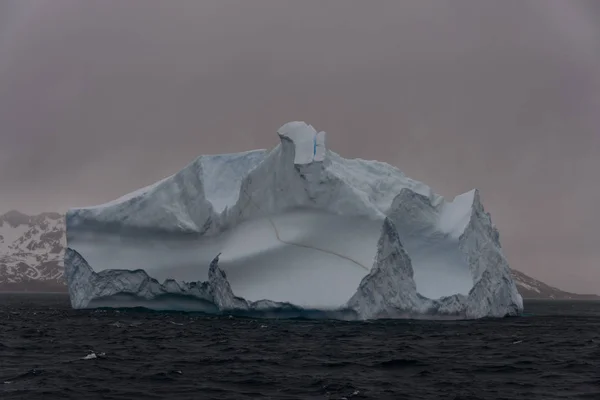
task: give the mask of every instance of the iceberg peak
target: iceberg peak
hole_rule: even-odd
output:
[[[325,136],[325,132],[317,132],[313,126],[301,121],[293,121],[285,124],[277,130],[283,146],[285,147],[291,143],[294,153],[294,164],[301,165],[310,164],[314,162],[320,162],[324,161],[326,155]]]
[[[325,147],[325,135],[303,121],[293,121],[278,128],[280,143],[274,149],[199,157],[179,172],[149,187],[101,206],[69,210],[66,219],[68,249],[65,255],[65,270],[73,307],[128,306],[212,312],[279,313],[316,311],[318,315],[357,319],[423,317],[481,318],[520,314],[523,306],[501,246],[499,234],[476,189],[448,201],[433,192],[429,186],[411,179],[390,164],[359,159],[346,159]]]

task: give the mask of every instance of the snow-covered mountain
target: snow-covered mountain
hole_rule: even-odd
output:
[[[30,216],[17,211],[11,211],[0,216],[0,290],[7,291],[62,291],[66,290],[63,274],[64,270],[63,263],[64,248],[66,244],[64,215],[56,213],[44,213],[34,216]]]
[[[591,294],[577,294],[563,291],[557,288],[548,285],[521,272],[513,269],[512,271],[512,275],[519,291],[524,298],[529,299],[546,299],[567,300],[571,299],[576,300],[582,300],[586,299],[595,300],[600,300],[600,296]]]

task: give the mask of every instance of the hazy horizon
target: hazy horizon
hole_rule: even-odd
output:
[[[341,155],[388,162],[448,198],[477,187],[499,231],[510,266],[567,291],[600,294],[600,216],[594,211],[600,192],[596,175],[600,167],[600,1],[589,0],[478,1],[320,1],[284,2],[276,0],[235,1],[221,0],[163,2],[159,0],[7,0],[0,2],[0,215],[12,209],[30,214],[106,202],[175,173],[200,154],[235,152],[276,146],[276,130],[287,121],[303,120],[328,133],[328,147]]]

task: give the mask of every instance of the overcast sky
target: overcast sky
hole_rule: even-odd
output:
[[[511,266],[567,290],[600,293],[600,215],[597,211],[600,193],[600,1],[554,0],[439,1],[209,0],[1,0],[0,5],[0,214],[14,208],[29,213],[103,203],[175,172],[198,155],[272,147],[277,144],[276,128],[289,120],[303,120],[328,133],[328,146],[344,156],[387,161],[448,198],[477,187],[499,230]]]

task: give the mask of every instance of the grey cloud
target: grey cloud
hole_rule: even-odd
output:
[[[272,147],[276,141],[275,130],[286,121],[302,119],[329,133],[329,146],[345,156],[377,159],[390,162],[448,197],[478,187],[501,232],[505,249],[513,266],[565,288],[600,293],[600,250],[595,204],[600,195],[595,173],[600,169],[600,73],[600,10],[596,1],[531,0],[473,1],[262,1],[158,1],[60,0],[36,1],[0,1],[0,213],[12,208],[32,212],[105,202],[175,172],[198,154]]]

